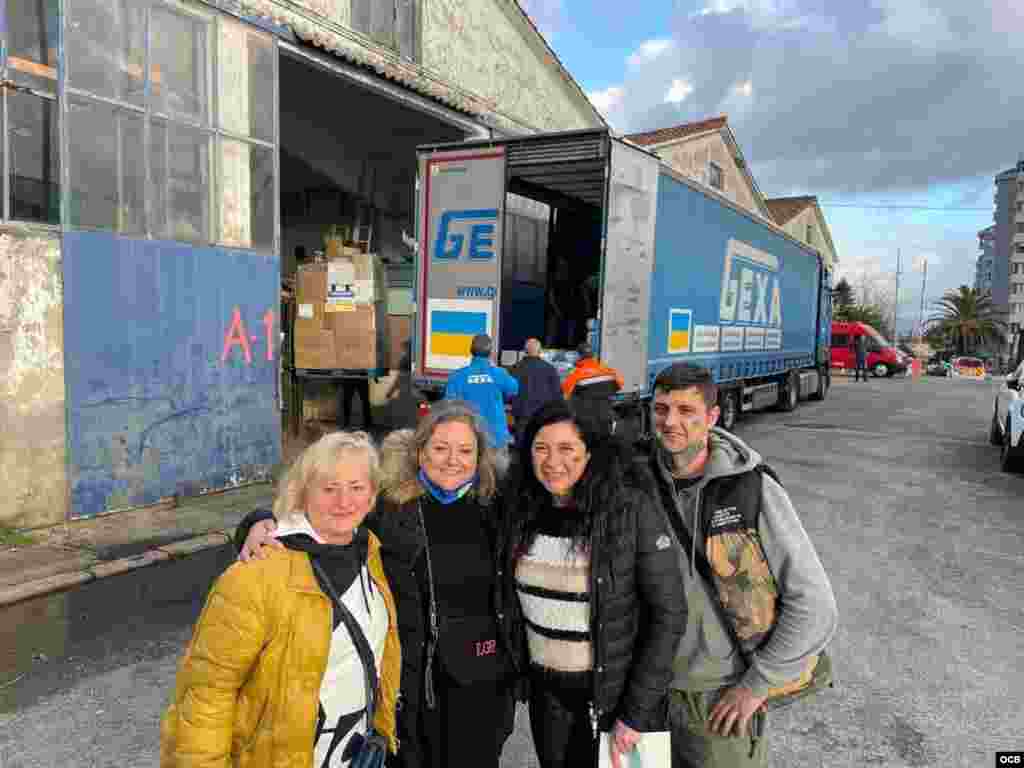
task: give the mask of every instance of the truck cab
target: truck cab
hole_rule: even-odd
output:
[[[851,369],[856,367],[855,343],[857,338],[861,336],[865,337],[867,356],[867,368],[875,377],[890,377],[898,373],[904,373],[908,366],[907,357],[897,349],[870,325],[860,322],[832,321],[831,362],[832,367]]]

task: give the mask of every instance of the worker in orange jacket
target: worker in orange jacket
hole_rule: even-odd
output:
[[[562,391],[567,400],[571,401],[584,413],[594,419],[602,430],[612,431],[612,416],[611,397],[624,387],[624,379],[616,369],[601,364],[595,357],[591,345],[585,341],[577,349],[579,358],[574,368],[562,383]]]

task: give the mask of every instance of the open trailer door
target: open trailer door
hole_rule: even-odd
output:
[[[419,385],[434,388],[443,384],[450,372],[470,363],[470,341],[475,334],[486,333],[497,341],[498,333],[506,169],[506,153],[503,145],[456,147],[423,147],[418,152],[420,225],[414,339],[414,377]]]
[[[623,394],[640,394],[646,391],[649,354],[649,321],[654,261],[655,229],[659,176],[659,160],[651,154],[616,140],[611,142],[611,160],[603,264],[599,354],[602,362],[617,369],[624,378]],[[689,321],[689,313],[682,317],[667,313],[657,321],[672,324],[673,329]],[[688,338],[691,331],[687,324],[684,330]]]

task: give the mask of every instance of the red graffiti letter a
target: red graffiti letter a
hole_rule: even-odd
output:
[[[241,318],[240,309],[236,306],[233,311],[231,325],[224,339],[224,343],[222,355],[222,363],[226,362],[233,346],[238,345],[242,347],[246,363],[251,365],[252,361],[251,351],[245,327]]]

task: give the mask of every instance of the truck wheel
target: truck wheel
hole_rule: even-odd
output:
[[[878,363],[873,367],[872,371],[874,375],[879,378],[884,378],[890,375],[889,368],[885,363]]]
[[[799,401],[799,379],[794,371],[788,376],[780,398],[780,408],[785,412],[792,412],[797,408]]]
[[[996,411],[994,410],[990,428],[989,440],[991,445],[998,446],[1002,446],[1002,436],[998,424]]]
[[[720,414],[719,421],[719,426],[727,431],[732,431],[738,419],[739,414],[737,394],[736,390],[726,390],[721,393],[719,400]]]
[[[1000,467],[1003,472],[1016,472],[1019,467],[1019,460],[1012,452],[1010,443],[1011,439],[1011,426],[1008,418],[1002,440],[1002,446],[1000,460]]]
[[[810,399],[821,401],[826,398],[829,386],[828,375],[825,370],[818,370],[818,382],[816,391],[810,395]]]

